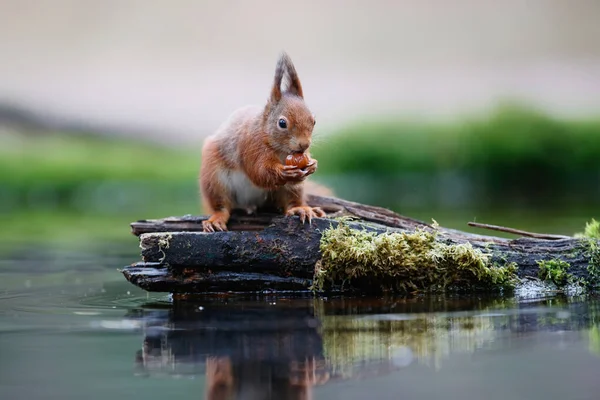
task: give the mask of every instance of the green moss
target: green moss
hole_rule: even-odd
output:
[[[583,233],[579,233],[574,236],[578,238],[596,239],[600,239],[600,221],[597,221],[593,218],[590,222],[586,223],[586,225]]]
[[[368,281],[379,284],[382,290],[405,291],[417,290],[430,291],[438,291],[453,287],[484,287],[489,288],[514,287],[516,267],[514,264],[502,267],[491,266],[489,255],[472,247],[470,243],[446,244],[437,239],[438,233],[436,224],[432,232],[418,229],[413,233],[378,233],[355,229],[342,222],[335,228],[330,228],[323,232],[321,243],[322,258],[315,271],[315,289],[321,290],[326,283],[342,283],[348,281]]]
[[[587,269],[589,276],[589,282],[592,286],[596,286],[600,285],[600,249],[597,243],[594,239],[589,239],[587,244],[588,250],[586,255],[589,257],[589,263]]]
[[[578,283],[590,287],[597,287],[600,283],[600,250],[598,247],[598,239],[600,239],[600,222],[593,219],[585,225],[584,232],[575,234],[575,237],[581,239],[583,254],[589,261],[587,268],[588,276],[586,280],[576,278],[567,272],[570,266],[568,262],[558,259],[538,261],[540,267],[538,275],[541,279],[554,282],[559,287],[564,286],[570,283]],[[576,252],[567,255],[568,258],[575,258],[580,250],[579,248]]]
[[[589,260],[587,268],[588,275],[587,284],[593,288],[596,288],[600,286],[600,248],[598,245],[598,240],[592,235],[597,228],[598,230],[597,222],[593,219],[592,222],[587,224],[585,232],[575,235],[581,239],[582,250],[582,256]],[[593,236],[589,238],[587,235]]]
[[[539,266],[538,277],[545,281],[551,281],[558,287],[563,287],[569,283],[573,282],[573,276],[567,271],[570,267],[569,263],[565,261],[556,259],[550,260],[543,260],[537,261]]]

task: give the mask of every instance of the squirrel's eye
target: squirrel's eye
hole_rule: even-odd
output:
[[[278,124],[279,127],[283,129],[286,129],[287,127],[287,121],[284,119],[279,119]]]

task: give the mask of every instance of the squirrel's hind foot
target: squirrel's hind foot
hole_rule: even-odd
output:
[[[208,218],[210,219],[202,221],[203,231],[206,232],[211,232],[220,231],[224,232],[228,230],[227,228],[227,224],[229,217],[229,213],[225,211],[221,211],[215,213]]]
[[[286,213],[287,216],[292,216],[297,215],[300,217],[300,221],[304,224],[307,219],[310,225],[312,218],[321,218],[326,216],[325,212],[321,208],[317,207],[303,206],[299,206],[297,207],[293,207],[289,209]]]

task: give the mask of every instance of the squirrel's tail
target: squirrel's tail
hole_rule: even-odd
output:
[[[285,73],[287,73],[289,80],[289,85],[285,92],[291,93],[300,97],[303,98],[303,92],[300,80],[292,60],[286,52],[282,52],[276,66],[273,89],[272,90],[272,98],[278,101],[281,97],[281,86]]]

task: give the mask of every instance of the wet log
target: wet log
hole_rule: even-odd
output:
[[[210,293],[227,292],[246,293],[263,292],[273,290],[280,292],[291,291],[304,291],[312,285],[312,280],[294,277],[283,277],[276,274],[220,271],[216,272],[208,271],[202,271],[186,268],[180,271],[175,268],[169,268],[160,263],[150,263],[140,262],[127,267],[122,271],[127,280],[133,284],[145,290],[155,292],[168,292],[178,294]]]
[[[379,233],[390,232],[413,232],[417,229],[434,230],[433,225],[403,216],[386,209],[335,198],[310,196],[309,205],[322,207],[327,214],[325,218],[314,219],[311,224],[301,224],[298,218],[260,212],[256,215],[234,214],[229,225],[230,232],[203,233],[201,223],[206,216],[189,216],[137,221],[131,224],[132,234],[139,236],[142,260],[123,269],[123,274],[129,282],[148,291],[180,293],[192,293],[216,291],[247,291],[280,290],[307,291],[311,286],[316,264],[321,258],[320,244],[323,231],[337,226],[340,222],[336,217],[350,217],[354,220],[343,222],[351,227]],[[562,260],[570,264],[569,272],[573,277],[591,280],[589,265],[598,263],[597,254],[590,251],[590,241],[566,236],[537,234],[513,230],[524,236],[513,239],[489,236],[438,227],[436,240],[448,244],[470,243],[473,247],[491,255],[491,262],[500,264],[517,263],[519,278],[537,277],[539,269],[539,261]]]

